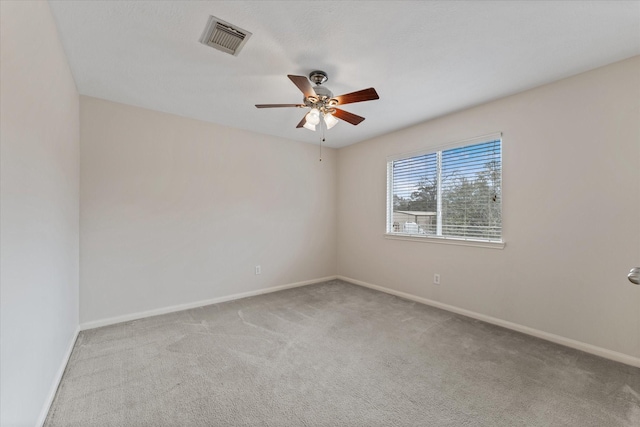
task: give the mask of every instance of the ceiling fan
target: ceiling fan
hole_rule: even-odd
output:
[[[317,70],[311,72],[308,80],[305,76],[288,75],[288,78],[300,89],[304,96],[302,104],[257,104],[256,108],[277,108],[286,107],[309,108],[310,110],[302,119],[295,128],[305,128],[314,131],[322,118],[327,128],[330,129],[338,123],[338,118],[354,125],[359,125],[365,118],[335,107],[346,104],[380,99],[374,87],[334,97],[332,92],[327,88],[321,85],[328,80],[328,75],[323,71]],[[313,88],[310,81],[317,85]]]

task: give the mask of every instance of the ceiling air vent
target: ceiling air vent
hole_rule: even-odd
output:
[[[232,55],[237,56],[251,35],[249,32],[213,16],[210,16],[206,27],[200,39],[201,43]]]

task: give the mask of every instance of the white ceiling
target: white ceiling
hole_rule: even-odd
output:
[[[303,96],[286,74],[308,75],[314,68],[328,72],[329,80],[325,85],[336,95],[370,87],[377,89],[381,100],[347,105],[343,109],[367,118],[358,127],[342,122],[326,133],[326,146],[341,147],[446,114],[640,54],[640,2],[636,1],[475,1],[461,2],[439,1],[129,1],[49,1],[79,90],[82,94],[289,139],[318,144],[320,133],[294,127],[305,113],[299,109],[255,109],[255,103],[299,103]],[[254,33],[237,58],[208,47],[198,42],[210,14]]]

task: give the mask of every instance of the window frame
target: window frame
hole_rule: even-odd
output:
[[[500,140],[500,181],[502,189],[500,201],[500,213],[502,219],[503,211],[504,187],[503,161],[504,149],[504,141],[502,132],[494,132],[492,133],[447,143],[415,151],[388,156],[386,160],[387,170],[386,211],[386,220],[384,237],[388,239],[445,244],[501,249],[505,248],[504,227],[502,225],[500,240],[481,239],[458,236],[451,236],[416,234],[412,234],[393,231],[393,162],[423,155],[434,154],[440,159],[443,151],[488,142],[494,140]],[[439,163],[437,168],[438,182],[438,200],[441,200],[441,191],[442,187],[440,178],[441,166]],[[441,217],[442,213],[441,205],[439,202],[437,216]]]

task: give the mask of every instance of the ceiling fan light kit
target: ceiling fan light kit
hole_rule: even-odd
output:
[[[313,107],[305,117],[306,121],[311,124],[315,126],[316,125],[320,122],[320,113],[318,109]]]
[[[374,88],[370,88],[334,97],[332,92],[326,86],[320,86],[328,80],[327,72],[316,70],[310,73],[308,80],[305,76],[288,75],[288,77],[298,88],[304,95],[302,104],[257,104],[256,108],[277,108],[286,107],[309,108],[310,110],[295,127],[300,128],[304,128],[315,131],[318,124],[320,124],[321,115],[327,129],[330,129],[336,125],[340,119],[357,126],[365,118],[334,107],[345,104],[380,99]],[[310,82],[316,83],[315,87],[311,86]]]
[[[338,119],[337,119],[332,115],[334,114],[325,114],[324,118],[325,124],[327,127],[327,129],[331,129],[333,127],[338,123]]]

